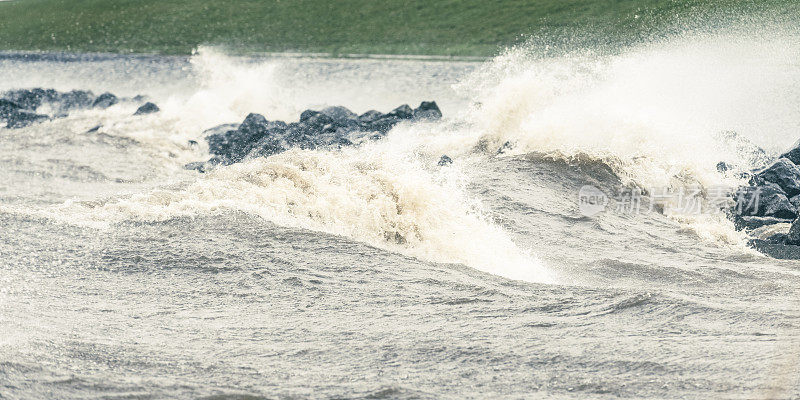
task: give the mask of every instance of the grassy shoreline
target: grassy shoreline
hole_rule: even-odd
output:
[[[459,56],[437,55],[391,54],[356,54],[322,53],[284,52],[241,52],[229,53],[222,49],[215,49],[230,57],[239,57],[249,59],[327,59],[350,60],[381,60],[404,61],[449,62],[456,62],[477,63],[486,61],[492,58],[488,56]],[[153,52],[102,52],[80,51],[44,50],[0,50],[0,60],[7,59],[45,59],[57,61],[86,60],[102,60],[122,57],[145,58],[166,58],[187,59],[192,54],[169,54]],[[14,1],[12,0],[0,0],[1,1]]]
[[[639,41],[678,29],[691,29],[705,26],[722,15],[750,7],[779,9],[784,14],[798,13],[799,6],[788,0],[748,1],[724,0],[440,0],[397,0],[390,2],[376,2],[372,0],[345,0],[338,2],[323,0],[229,0],[224,2],[204,0],[15,0],[0,2],[0,49],[81,52],[189,54],[200,45],[222,46],[237,54],[296,52],[333,55],[406,54],[444,56],[490,57],[507,46],[523,43],[529,36],[546,37],[548,42],[579,46],[620,44]]]

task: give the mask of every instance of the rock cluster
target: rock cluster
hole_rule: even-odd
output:
[[[339,148],[381,138],[393,127],[402,121],[421,120],[437,120],[443,115],[435,102],[422,102],[419,107],[413,109],[407,105],[402,105],[387,113],[372,110],[359,115],[342,106],[329,107],[321,110],[307,110],[302,113],[298,122],[270,121],[260,114],[249,114],[240,125],[228,124],[209,129],[205,132],[210,152],[213,157],[207,162],[203,162],[187,164],[186,169],[194,169],[202,172],[214,165],[229,165],[240,161],[247,157],[267,156],[285,151],[294,147],[306,149],[325,148]]]
[[[752,236],[751,245],[760,251],[778,258],[800,258],[800,187],[800,168],[797,164],[800,160],[800,145],[781,156],[775,161],[763,169],[755,171],[750,178],[748,186],[740,187],[734,195],[735,205],[731,215],[737,228],[746,231]]]
[[[0,123],[5,124],[5,127],[10,129],[19,128],[44,120],[49,119],[48,115],[38,114],[33,111],[26,109],[14,102],[0,97]]]
[[[79,109],[96,108],[105,109],[126,100],[141,101],[139,96],[133,99],[121,99],[111,93],[104,93],[96,96],[90,91],[75,90],[67,92],[61,92],[51,89],[34,88],[8,91],[0,94],[0,127],[11,129],[22,128],[38,122],[65,117],[69,112]],[[152,103],[147,103],[138,110],[136,115],[158,112],[158,107]],[[47,115],[40,110],[47,105]]]

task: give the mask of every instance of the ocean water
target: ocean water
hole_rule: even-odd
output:
[[[735,174],[719,174],[715,165],[722,160],[743,171],[754,166],[750,148],[758,145],[773,155],[800,139],[800,46],[796,34],[784,33],[760,37],[731,34],[685,36],[608,53],[586,51],[554,54],[529,45],[484,62],[228,57],[219,49],[202,48],[192,57],[3,54],[0,58],[0,90],[35,87],[146,95],[163,109],[159,114],[133,117],[137,104],[122,103],[104,110],[78,110],[63,118],[16,130],[0,129],[0,398],[231,398],[796,398],[800,396],[800,262],[770,259],[746,247],[746,237],[718,212],[680,213],[669,207],[627,208],[622,193],[631,188],[678,193],[699,188],[698,202],[707,206],[712,190],[741,184]],[[303,110],[341,104],[358,113],[436,99],[445,116],[441,121],[398,124],[384,139],[341,150],[292,150],[266,158],[251,159],[204,174],[183,169],[184,164],[209,158],[202,130],[258,112],[270,119],[296,121]],[[578,195],[589,187],[608,201],[587,213]],[[450,165],[436,165],[445,153],[455,161]]]

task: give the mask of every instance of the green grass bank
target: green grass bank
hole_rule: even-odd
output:
[[[687,0],[419,0],[143,0],[0,0],[0,50],[26,50],[92,52],[186,54],[199,45],[221,45],[240,53],[297,51],[336,54],[402,54],[456,56],[492,56],[505,46],[516,44],[531,36],[544,36],[555,42],[572,42],[577,45],[621,43],[640,40],[677,30],[700,28],[753,8],[763,15],[796,15],[800,9],[796,1],[781,0],[746,2],[730,0],[712,1]]]

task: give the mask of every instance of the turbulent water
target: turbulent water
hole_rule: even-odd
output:
[[[800,139],[800,44],[789,33],[761,40],[735,35],[710,35],[668,40],[611,54],[584,52],[545,56],[534,47],[515,50],[485,63],[383,60],[241,59],[204,48],[190,58],[129,56],[3,55],[0,59],[0,90],[31,87],[109,91],[123,96],[146,95],[162,109],[156,115],[132,116],[137,104],[121,103],[104,110],[85,110],[22,129],[0,129],[0,398],[443,398],[486,397],[602,398],[798,398],[800,389],[800,263],[767,258],[748,248],[744,237],[720,214],[681,215],[646,206],[634,214],[614,199],[591,217],[580,209],[579,193],[587,184],[611,196],[622,188],[730,188],[740,183],[734,174],[720,174],[715,165],[722,160],[743,170],[754,166],[749,143],[775,153]],[[295,121],[304,109],[342,104],[359,113],[436,99],[445,116],[440,122],[403,122],[381,140],[338,150],[293,150],[200,173],[183,169],[184,164],[209,158],[202,130],[258,112],[270,119]],[[454,163],[437,165],[445,153]]]

